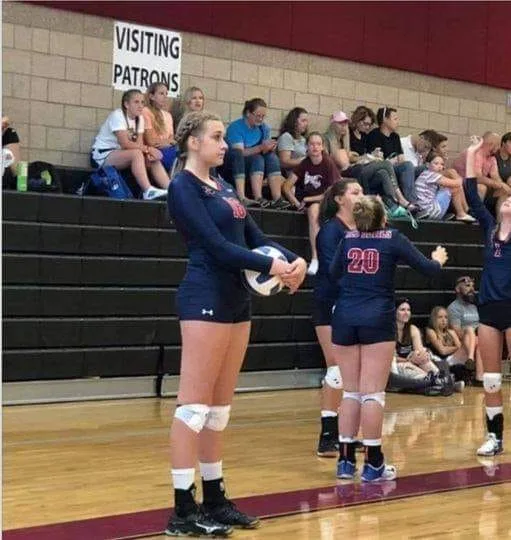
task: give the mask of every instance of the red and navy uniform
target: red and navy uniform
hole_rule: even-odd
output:
[[[335,305],[332,321],[332,343],[346,346],[358,344],[368,344],[395,340],[394,274],[398,262],[403,261],[415,269],[427,275],[433,275],[441,270],[440,264],[427,258],[403,235],[395,229],[384,229],[372,232],[347,231],[338,247],[330,267],[330,275],[333,280],[340,280],[340,293]]]
[[[339,284],[332,281],[329,274],[329,268],[338,245],[343,237],[345,232],[349,230],[343,222],[336,216],[335,216],[322,225],[316,239],[316,246],[318,257],[318,270],[315,277],[313,299],[314,304],[313,309],[312,318],[314,326],[330,326],[331,322],[333,306],[339,294]]]
[[[168,211],[177,229],[184,238],[189,254],[188,268],[176,294],[179,320],[201,320],[230,323],[250,320],[250,294],[242,283],[241,269],[249,269],[265,273],[269,272],[273,259],[249,250],[264,245],[273,246],[280,250],[291,263],[298,256],[266,238],[239,200],[230,185],[220,179],[216,180],[216,188],[211,187],[187,170],[183,170],[176,175],[169,186],[168,195]]]
[[[511,237],[504,241],[499,241],[495,234],[497,225],[496,220],[485,207],[478,195],[476,178],[464,180],[464,185],[467,201],[483,230],[484,236],[484,258],[482,275],[478,298],[480,323],[487,325],[502,331],[511,328]]]

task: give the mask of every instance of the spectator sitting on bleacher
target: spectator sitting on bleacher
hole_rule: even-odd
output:
[[[181,99],[174,100],[172,107],[172,116],[174,123],[174,130],[177,131],[178,124],[185,114],[189,112],[199,112],[203,110],[205,105],[205,94],[199,87],[193,86],[186,89]]]
[[[472,223],[476,220],[467,213],[468,209],[468,205],[462,187],[462,178],[456,173],[450,177],[446,176],[450,172],[444,172],[444,160],[441,156],[431,152],[428,156],[427,169],[420,174],[416,181],[416,186],[417,199],[420,210],[417,216],[420,219],[442,220],[446,215],[451,202],[455,211],[456,220],[468,223]]]
[[[509,185],[511,185],[511,132],[508,132],[502,136],[500,148],[496,155],[498,170],[500,178]]]
[[[378,126],[369,133],[367,141],[367,148],[369,152],[373,152],[377,148],[381,149],[384,158],[390,161],[394,168],[401,189],[406,200],[415,205],[417,201],[415,186],[415,166],[410,162],[405,160],[400,138],[397,129],[399,125],[399,119],[396,108],[386,107],[378,108],[376,118]]]
[[[495,155],[498,151],[500,147],[500,138],[496,133],[486,132],[483,136],[483,143],[480,149],[476,151],[475,158],[475,176],[477,179],[477,190],[480,197],[483,200],[488,197],[497,199],[497,210],[502,201],[511,195],[511,186],[505,183],[499,175],[499,171]],[[466,178],[466,162],[467,150],[464,150],[454,162],[453,166],[462,178]]]
[[[3,171],[2,184],[2,188],[12,189],[16,187],[17,163],[19,162],[21,153],[19,137],[15,129],[11,127],[9,118],[6,116],[2,118],[2,149],[8,149],[12,154],[14,161],[11,162],[10,166]]]
[[[377,150],[370,155],[367,150],[367,135],[375,121],[375,114],[370,108],[363,106],[358,106],[351,116],[349,132],[349,158],[351,165],[343,174],[358,179],[366,193],[380,195],[391,214],[396,212],[400,206],[414,212],[416,207],[407,201],[400,190],[392,164],[383,158]]]
[[[337,111],[331,115],[329,126],[324,136],[325,145],[325,149],[337,167],[341,174],[350,167],[349,150],[349,119],[343,111]]]
[[[308,112],[303,108],[299,107],[295,107],[287,114],[282,123],[277,143],[277,151],[281,167],[288,177],[292,171],[306,156],[306,140],[309,122],[308,117]]]
[[[442,156],[447,163],[448,157],[448,138],[444,135],[434,130],[425,130],[419,134],[430,143],[430,149],[429,153],[435,153]],[[427,156],[425,160],[427,160]]]
[[[91,156],[91,164],[97,168],[107,165],[112,166],[120,170],[130,168],[137,182],[142,190],[142,199],[151,200],[166,196],[166,189],[169,183],[169,178],[161,162],[162,154],[158,149],[143,144],[144,124],[142,113],[144,104],[143,95],[139,90],[133,89],[123,93],[121,102],[122,108],[114,110],[106,119],[94,141]],[[159,184],[160,188],[153,187],[150,182],[147,169],[151,171],[154,180]]]
[[[424,136],[423,131],[418,135],[411,134],[405,137],[400,138],[402,149],[403,149],[404,159],[412,163],[416,169],[416,176],[422,172],[420,168],[425,162],[425,160],[432,147],[429,137]],[[417,169],[419,170],[417,175]]]
[[[278,209],[288,208],[289,204],[282,199],[282,190],[283,178],[281,174],[280,163],[275,151],[278,142],[272,140],[270,127],[264,121],[268,107],[262,98],[254,98],[245,102],[242,113],[242,117],[230,123],[226,132],[226,140],[229,146],[225,161],[224,173],[228,180],[234,183],[238,196],[245,206],[257,206]],[[264,198],[262,193],[264,177],[267,177],[272,199],[271,202]],[[245,188],[246,176],[250,178],[252,194],[255,200],[246,198]]]
[[[434,355],[441,360],[445,360],[449,365],[450,371],[454,374],[456,381],[465,380],[467,381],[472,378],[471,374],[473,367],[467,364],[468,357],[464,348],[457,334],[453,329],[449,327],[449,321],[447,309],[441,306],[435,306],[431,312],[428,327],[426,330],[426,342]]]
[[[473,279],[469,276],[461,276],[456,281],[455,290],[456,298],[447,308],[450,325],[458,336],[464,348],[468,358],[466,363],[467,367],[471,368],[475,365],[476,370],[475,381],[476,385],[482,386],[483,370],[482,361],[478,347],[477,329],[479,324],[479,315],[476,303],[475,285]]]
[[[176,157],[177,152],[177,148],[174,137],[173,120],[171,115],[168,111],[169,102],[168,95],[168,87],[163,83],[152,83],[148,88],[145,95],[145,106],[142,113],[144,120],[144,141],[147,146],[157,148],[162,154],[162,163],[166,171],[170,171]]]
[[[423,376],[430,372],[434,375],[438,375],[440,370],[431,359],[430,353],[423,345],[421,334],[417,326],[411,324],[411,307],[408,299],[405,298],[396,300],[396,359],[399,371],[402,372],[410,369]]]
[[[340,179],[339,172],[331,158],[324,151],[324,138],[319,132],[313,132],[308,135],[307,142],[307,157],[297,166],[284,183],[283,191],[289,201],[299,210],[306,210],[309,224],[309,237],[312,258],[307,271],[308,275],[315,275],[318,269],[318,262],[316,246],[316,239],[319,229],[319,224],[318,220],[320,203],[326,190],[335,182]],[[294,194],[293,187],[297,188]]]
[[[405,298],[400,298],[395,301],[396,309],[396,344],[395,353],[388,384],[388,391],[400,391],[418,393],[429,395],[450,395],[453,390],[462,391],[464,384],[454,384],[454,378],[450,375],[448,363],[440,361],[438,365],[433,362],[431,352],[424,347],[419,329],[411,323],[411,308],[409,300]]]

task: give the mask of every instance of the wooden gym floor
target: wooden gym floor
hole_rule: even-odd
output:
[[[482,442],[483,426],[482,390],[468,387],[463,394],[436,398],[388,393],[384,432],[384,447],[388,462],[398,466],[398,480],[375,485],[335,481],[335,459],[318,458],[315,454],[319,423],[318,390],[297,390],[236,395],[230,425],[226,433],[224,468],[229,494],[242,508],[266,517],[257,531],[236,531],[232,537],[248,540],[273,539],[333,540],[339,538],[386,539],[407,538],[490,539],[511,538],[511,450],[498,458],[478,461],[474,450]],[[161,539],[171,501],[168,453],[168,431],[175,404],[173,399],[141,399],[112,401],[7,407],[3,408],[3,527],[5,540],[97,540],[140,537]],[[505,413],[509,419],[509,383],[504,387]],[[507,426],[505,440],[511,440],[511,429]]]

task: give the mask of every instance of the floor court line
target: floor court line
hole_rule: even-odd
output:
[[[495,462],[494,466],[466,468],[406,476],[394,481],[388,481],[377,484],[343,483],[317,488],[267,494],[236,499],[236,503],[246,512],[265,518],[271,518],[337,508],[344,508],[388,500],[394,500],[505,483],[511,481],[511,463],[501,463]],[[102,540],[116,540],[157,535],[162,533],[162,528],[169,514],[168,508],[154,510],[25,528],[4,531],[3,536],[4,540]]]

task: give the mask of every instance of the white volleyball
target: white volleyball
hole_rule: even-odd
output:
[[[246,269],[242,272],[245,284],[252,293],[262,296],[269,296],[277,294],[283,289],[284,285],[280,277],[251,270]],[[287,259],[281,251],[274,247],[270,246],[261,246],[251,250],[254,252],[287,262]]]

